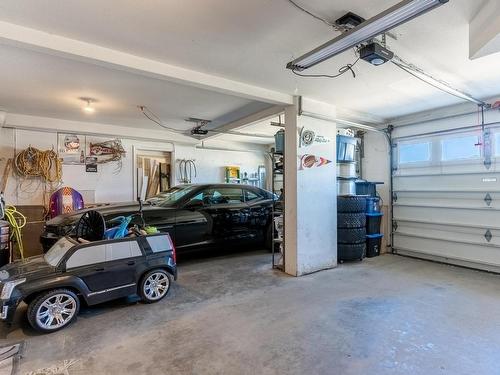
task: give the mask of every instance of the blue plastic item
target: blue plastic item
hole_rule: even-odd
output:
[[[379,197],[369,197],[367,198],[366,199],[366,211],[367,215],[381,212],[380,199]]]
[[[337,152],[337,162],[355,162],[355,151],[357,142],[357,138],[346,136],[338,135],[336,136]]]
[[[116,217],[109,221],[111,223],[115,222],[119,222],[118,226],[107,229],[104,234],[105,239],[116,239],[125,237],[128,233],[128,227],[133,217],[132,215],[126,217],[122,216]]]

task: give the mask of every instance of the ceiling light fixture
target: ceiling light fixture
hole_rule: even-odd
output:
[[[86,104],[82,109],[84,112],[90,114],[95,112],[95,108],[93,106],[92,108],[92,103],[98,102],[95,99],[86,97],[81,97],[79,99],[85,102],[86,102]]]
[[[487,103],[459,90],[454,88],[448,83],[435,78],[421,69],[417,67],[412,64],[406,62],[397,56],[395,56],[393,60],[391,60],[392,63],[401,69],[424,82],[440,90],[457,97],[476,104],[480,106],[488,107]]]
[[[363,22],[358,26],[342,34],[330,41],[322,45],[287,64],[286,68],[296,71],[302,71],[356,46],[362,43],[370,40],[406,22],[450,1],[448,0],[404,0],[381,13]]]

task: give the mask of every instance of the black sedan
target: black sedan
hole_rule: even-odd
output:
[[[204,249],[262,243],[270,248],[271,242],[272,205],[275,197],[272,193],[256,187],[237,184],[209,184],[201,185],[189,184],[177,186],[146,200],[143,206],[143,217],[146,225],[155,227],[161,232],[168,232],[173,240],[179,253]],[[81,210],[76,213],[61,215],[47,222],[41,240],[44,250],[48,250],[60,237],[73,234],[75,226],[81,216],[86,210]],[[91,209],[100,212],[107,223],[115,217],[132,215],[139,213],[139,203],[130,203],[106,205]],[[131,222],[139,225],[142,220],[137,214]]]

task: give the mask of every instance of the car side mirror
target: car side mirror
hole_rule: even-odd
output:
[[[184,207],[185,209],[194,210],[200,208],[204,206],[203,201],[199,200],[191,200],[193,201],[189,201]]]

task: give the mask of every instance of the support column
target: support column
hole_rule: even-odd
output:
[[[336,179],[336,125],[334,121],[323,120],[299,114],[299,98],[295,98],[294,105],[287,107],[285,113],[285,272],[291,275],[298,276],[324,269],[332,268],[337,265],[337,246]],[[302,100],[303,110],[327,118],[335,118],[335,108],[325,104],[307,100]],[[309,134],[310,145],[305,134]]]

